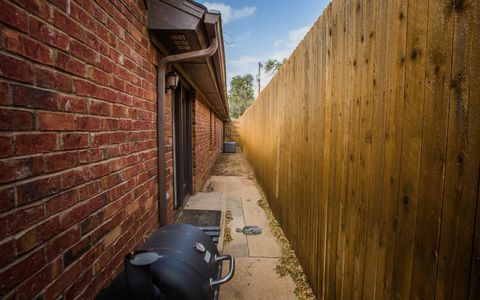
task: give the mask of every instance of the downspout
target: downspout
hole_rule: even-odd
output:
[[[165,83],[166,65],[169,63],[184,61],[197,58],[212,56],[218,49],[218,43],[216,38],[213,38],[209,47],[205,49],[190,52],[167,56],[159,59],[157,75],[158,92],[157,101],[157,145],[158,149],[157,153],[158,167],[158,199],[159,226],[167,225],[167,194],[166,189],[165,160],[165,126],[164,113],[165,91]]]

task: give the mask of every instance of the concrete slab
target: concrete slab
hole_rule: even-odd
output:
[[[214,192],[206,193],[200,192],[195,195],[191,196],[185,206],[185,209],[193,209],[216,210],[221,210],[223,213],[226,209],[226,198],[225,194],[221,193]]]
[[[227,211],[231,212],[233,220],[227,225],[230,229],[232,239],[233,240],[226,244],[224,242],[222,252],[230,254],[236,257],[247,257],[249,254],[248,248],[247,237],[242,233],[238,233],[234,230],[238,227],[243,228],[245,225],[243,213],[243,209],[242,202],[240,197],[227,197]]]
[[[281,250],[277,242],[270,229],[268,220],[263,210],[258,206],[257,201],[261,199],[261,195],[256,185],[251,179],[239,176],[211,176],[207,184],[214,186],[216,193],[224,193],[227,197],[227,207],[230,207],[232,199],[241,199],[241,203],[243,216],[243,220],[237,220],[236,216],[230,225],[233,239],[231,243],[235,252],[239,255],[244,255],[243,249],[237,253],[238,248],[243,248],[238,244],[244,242],[243,238],[247,239],[245,242],[248,247],[248,255],[251,257],[281,257]],[[258,235],[245,236],[243,233],[237,233],[235,228],[242,228],[247,225],[255,225],[262,228],[262,234]],[[228,248],[223,248],[224,252],[227,252]],[[241,241],[237,240],[236,237],[243,240]]]
[[[230,210],[233,220],[227,225],[231,230],[232,241],[223,245],[222,253],[235,255],[236,259],[236,272],[234,277],[230,282],[223,285],[220,290],[220,299],[266,299],[279,300],[296,298],[294,292],[295,284],[289,276],[281,277],[277,274],[275,269],[281,255],[280,247],[270,228],[268,220],[264,212],[258,205],[257,201],[261,198],[261,194],[252,178],[253,172],[242,153],[222,154],[206,183],[203,190],[211,193],[199,193],[191,199],[187,205],[188,208],[219,209],[221,205],[221,194],[225,200],[225,211]],[[262,227],[262,234],[249,236],[236,232],[236,228],[242,228],[246,225],[256,225]]]
[[[220,289],[219,299],[249,299],[265,299],[280,300],[295,299],[294,291],[295,285],[293,281],[289,276],[279,277],[276,272],[275,268],[278,262],[278,258],[236,258],[236,273],[233,280],[223,285]]]

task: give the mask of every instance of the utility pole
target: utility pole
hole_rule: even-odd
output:
[[[261,79],[261,69],[262,65],[260,61],[258,64],[258,73],[257,77],[258,87],[258,95],[260,94],[261,84],[260,77]]]

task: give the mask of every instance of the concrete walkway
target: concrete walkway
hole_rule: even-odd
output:
[[[233,280],[221,286],[220,299],[295,299],[294,289],[295,285],[292,279],[288,276],[282,278],[277,275],[275,268],[281,255],[280,247],[272,233],[268,221],[263,210],[257,205],[257,201],[261,199],[261,195],[252,179],[253,173],[242,153],[234,154],[221,154],[215,167],[212,171],[212,176],[207,180],[203,192],[191,197],[186,207],[192,209],[222,209],[222,222],[225,223],[225,213],[230,210],[233,220],[227,225],[231,230],[232,241],[220,243],[219,247],[222,253],[235,255],[236,260],[236,272]],[[247,236],[242,233],[237,233],[236,228],[242,228],[246,225],[256,225],[261,227],[263,232],[259,235],[251,235]]]

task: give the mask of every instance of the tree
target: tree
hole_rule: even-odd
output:
[[[276,72],[286,61],[286,59],[284,59],[281,61],[274,59],[269,59],[263,64],[263,68],[266,74],[272,74]]]
[[[253,86],[254,82],[254,78],[252,74],[246,74],[244,75],[238,75],[233,77],[230,83],[229,100],[229,105],[231,117],[235,119],[241,116],[248,107],[253,103],[254,99],[254,91]]]

